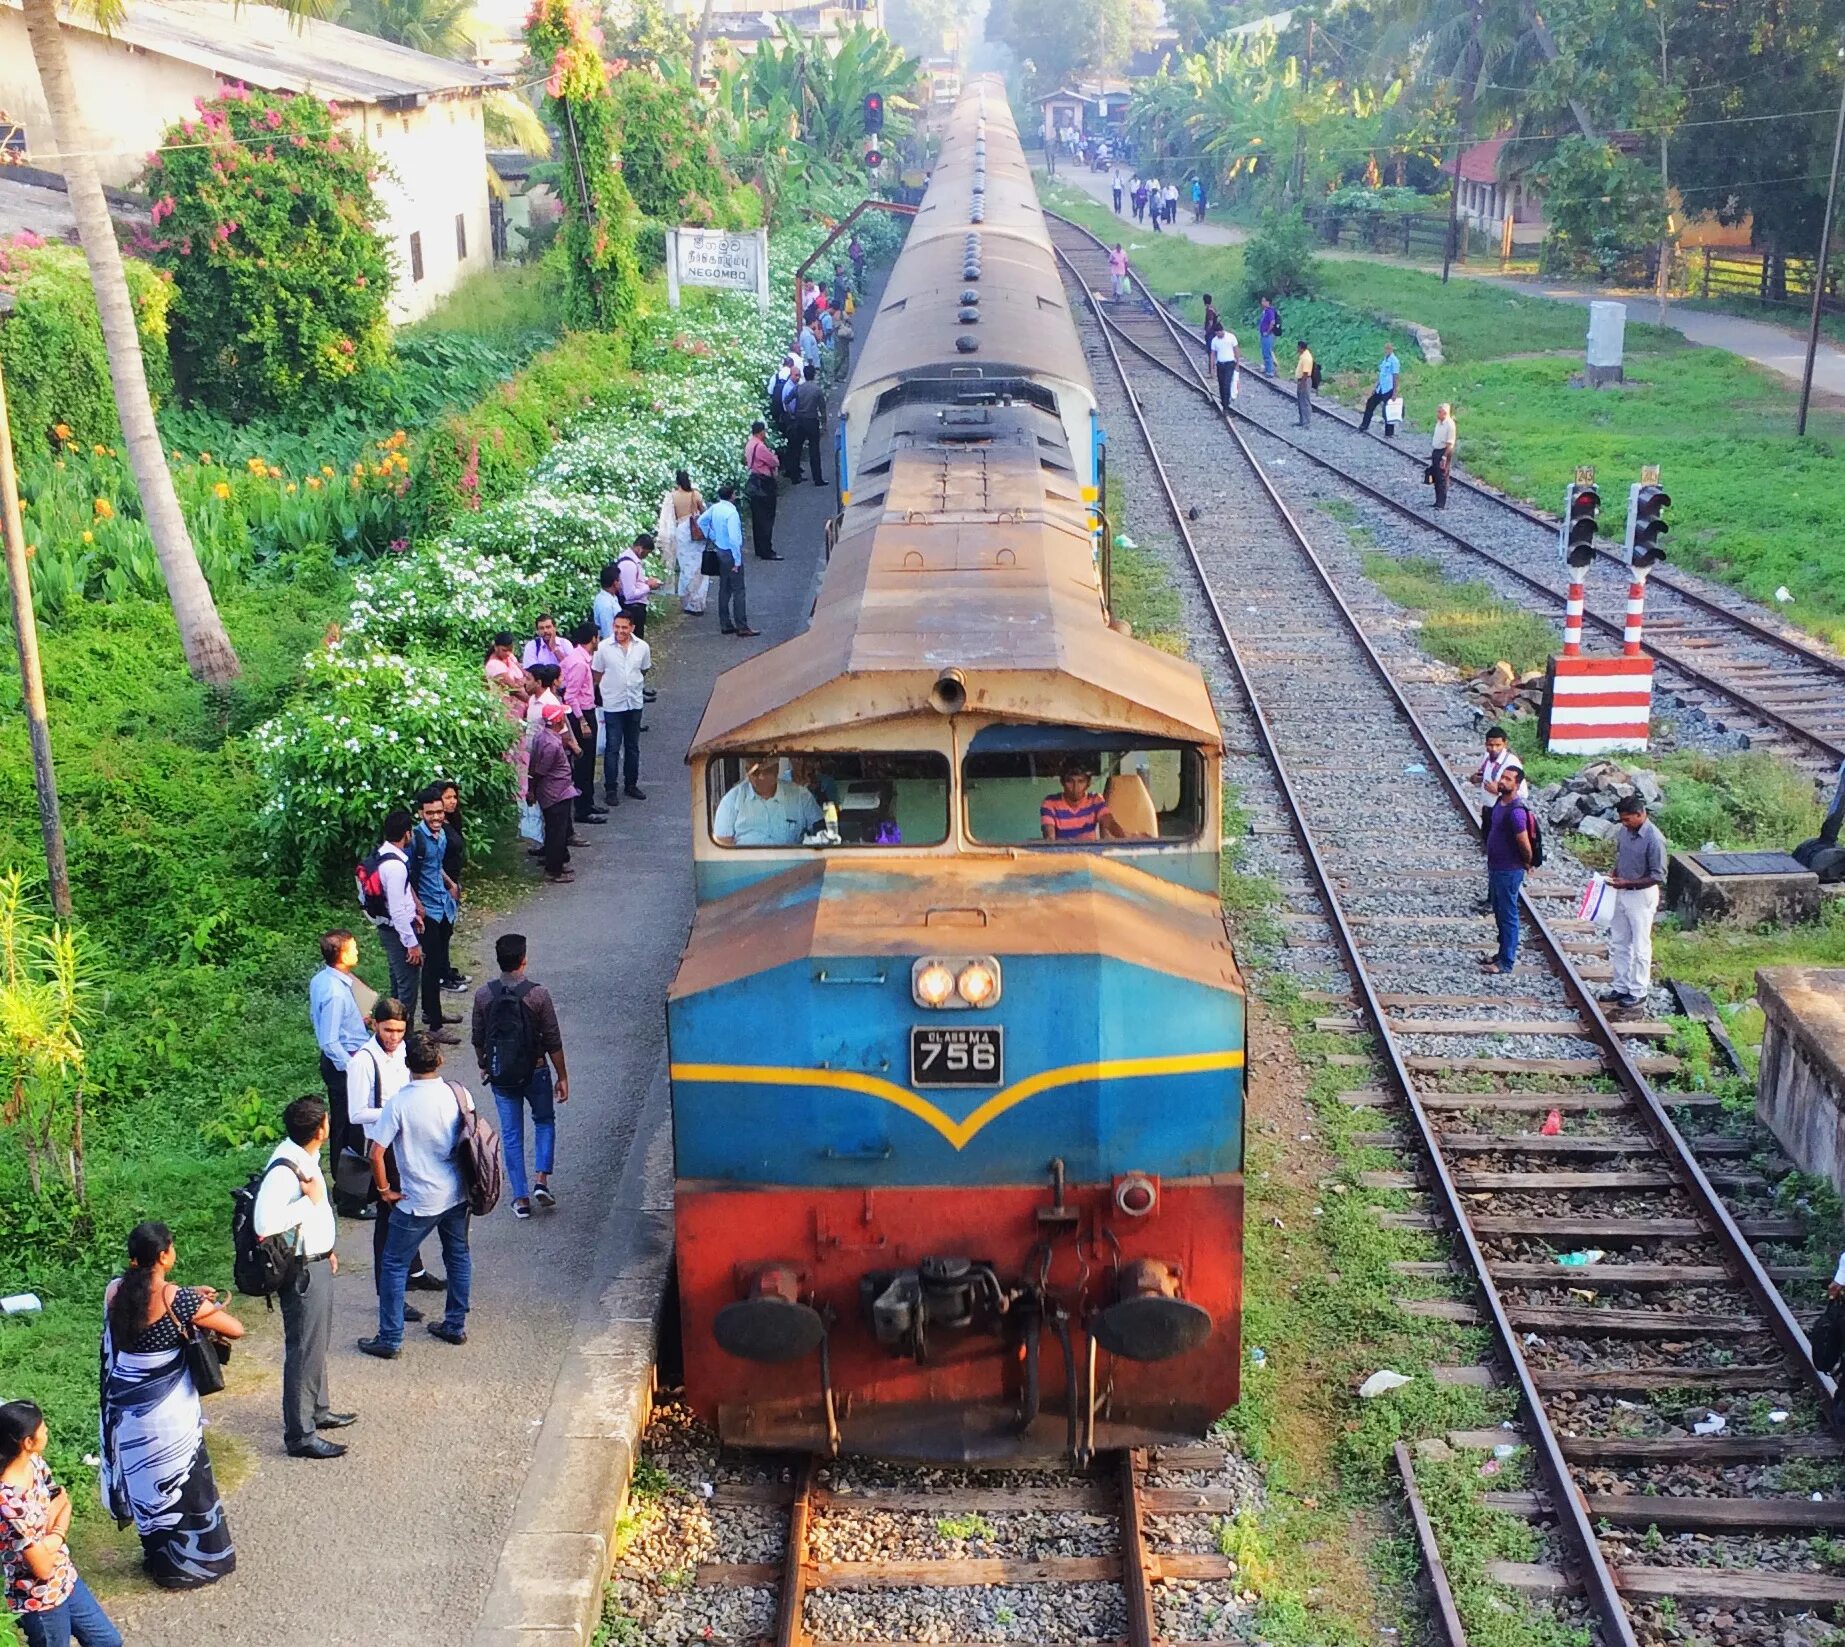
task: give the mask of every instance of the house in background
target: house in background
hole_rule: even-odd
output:
[[[339,126],[367,142],[386,168],[375,185],[384,211],[379,227],[395,254],[397,268],[390,313],[396,324],[422,317],[469,274],[492,264],[493,248],[482,110],[483,95],[508,83],[500,76],[315,19],[293,20],[277,7],[214,0],[127,0],[123,14],[107,33],[77,13],[64,14],[67,45],[105,184],[124,189],[136,180],[168,124],[195,113],[195,98],[214,98],[226,85],[313,95],[337,105]],[[19,0],[0,0],[0,104],[25,131],[29,167],[56,174],[58,161]]]
[[[1042,115],[1042,141],[1048,146],[1056,141],[1057,134],[1067,130],[1090,135],[1119,132],[1131,99],[1131,86],[1127,80],[1108,79],[1096,81],[1078,81],[1038,100]]]

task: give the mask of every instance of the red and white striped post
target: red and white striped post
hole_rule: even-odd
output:
[[[1631,575],[1626,607],[1623,637],[1623,655],[1636,658],[1642,654],[1640,638],[1642,630],[1645,586],[1646,581],[1644,572],[1635,570]]]
[[[1581,578],[1572,572],[1567,598],[1564,631],[1563,658],[1575,658],[1581,656],[1581,644],[1585,603],[1585,585]]]

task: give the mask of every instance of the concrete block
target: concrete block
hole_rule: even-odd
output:
[[[589,1353],[577,1346],[566,1352],[545,1424],[546,1430],[556,1428],[569,1437],[632,1441],[638,1434],[649,1404],[653,1358],[652,1334],[635,1332],[631,1342],[613,1344],[603,1353]]]
[[[523,1641],[527,1632],[540,1632],[554,1643],[588,1643],[600,1616],[602,1589],[607,1570],[607,1542],[598,1535],[515,1531],[509,1536],[495,1580],[476,1626],[475,1647],[482,1647],[483,1637],[490,1632],[521,1632],[514,1638]]]
[[[1820,903],[1818,876],[1808,871],[1763,874],[1721,875],[1709,873],[1693,853],[1670,854],[1664,904],[1687,927],[1695,927],[1706,921],[1730,921],[1741,925],[1780,924],[1817,919]]]
[[[1756,1112],[1799,1168],[1824,1177],[1845,1193],[1845,969],[1782,967],[1757,970],[1755,991],[1766,1017],[1758,1077]]]
[[[515,1524],[521,1533],[599,1534],[610,1540],[625,1497],[636,1442],[626,1437],[609,1438],[599,1445],[584,1445],[581,1439],[549,1424],[541,1431],[515,1514]]]

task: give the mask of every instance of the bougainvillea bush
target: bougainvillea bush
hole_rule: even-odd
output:
[[[365,369],[382,365],[390,352],[386,308],[392,277],[390,253],[376,227],[382,212],[373,188],[378,164],[360,139],[337,128],[329,105],[309,95],[286,95],[231,87],[217,99],[198,101],[198,115],[168,128],[161,148],[150,155],[143,185],[153,199],[153,234],[143,249],[176,283],[169,342],[181,393],[227,415],[242,418],[286,408],[299,412],[323,406],[337,388]]]

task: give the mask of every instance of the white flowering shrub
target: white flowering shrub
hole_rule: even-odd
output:
[[[449,542],[430,542],[377,563],[358,575],[345,633],[359,643],[392,651],[423,649],[458,657],[471,652],[478,665],[493,634],[501,629],[528,630],[535,613],[547,606],[552,592],[570,593],[564,581],[549,576],[546,564],[496,556]]]
[[[375,649],[368,640],[350,635],[309,655],[300,693],[287,710],[252,733],[251,746],[268,798],[259,813],[259,831],[281,861],[331,877],[349,868],[375,844],[383,817],[425,783],[440,778],[456,781],[475,816],[494,823],[510,813],[514,772],[509,757],[519,730],[506,716],[478,668]]]
[[[601,567],[617,558],[639,530],[652,528],[657,514],[658,492],[651,502],[630,503],[626,495],[599,496],[587,492],[557,489],[552,483],[536,483],[526,491],[457,522],[451,541],[483,555],[502,558],[517,566],[553,566],[572,582],[573,592],[563,603],[573,615],[587,613]]]

